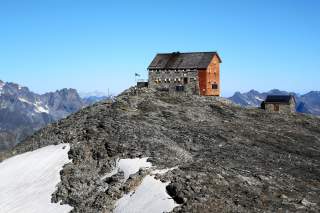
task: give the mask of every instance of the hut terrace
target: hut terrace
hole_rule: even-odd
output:
[[[186,53],[174,52],[172,53],[167,53],[157,54],[151,63],[148,68],[149,78],[148,83],[149,87],[159,90],[166,91],[170,93],[186,93],[207,96],[220,96],[220,66],[221,60],[217,52],[194,52]]]

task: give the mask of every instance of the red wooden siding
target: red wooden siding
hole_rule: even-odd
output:
[[[204,70],[198,70],[199,86],[200,91],[200,95],[207,96],[220,96],[220,62],[217,56],[214,56],[214,57],[208,67]],[[218,88],[216,89],[212,89],[212,84],[217,84]]]

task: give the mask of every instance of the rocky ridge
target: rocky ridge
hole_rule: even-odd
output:
[[[25,138],[46,125],[65,117],[77,111],[86,106],[102,100],[107,97],[88,97],[84,99],[80,98],[77,91],[74,89],[63,89],[39,95],[31,91],[27,88],[14,83],[7,83],[0,80],[0,151],[14,146]]]
[[[60,200],[74,207],[73,212],[112,212],[116,201],[135,187],[151,171],[143,169],[131,176],[125,183],[122,172],[107,178],[102,178],[114,168],[117,159],[147,157],[150,162],[159,169],[177,168],[156,176],[159,180],[172,182],[167,186],[167,192],[179,205],[172,212],[320,212],[320,119],[302,114],[285,114],[267,113],[263,110],[240,108],[224,98],[191,96],[169,96],[164,93],[152,91],[147,89],[139,90],[132,88],[117,96],[113,103],[101,101],[39,131],[12,150],[1,154],[2,159],[51,144],[70,143],[69,157],[73,162],[66,165],[61,173],[61,182],[52,200],[56,202]]]

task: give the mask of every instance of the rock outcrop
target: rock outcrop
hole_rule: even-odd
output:
[[[69,143],[71,147],[69,153],[72,163],[67,164],[61,173],[62,180],[53,196],[53,201],[61,201],[74,207],[73,212],[112,212],[118,199],[134,188],[141,179],[148,174],[149,170],[141,170],[124,182],[123,172],[107,178],[103,178],[114,169],[116,159],[148,157],[150,162],[159,169],[177,168],[155,176],[163,182],[171,182],[167,187],[167,192],[179,205],[172,212],[320,212],[320,119],[302,114],[285,114],[267,113],[263,110],[242,108],[225,99],[216,97],[182,96],[169,96],[164,93],[151,91],[146,89],[138,90],[131,88],[117,97],[113,103],[101,101],[39,131],[9,152],[2,153],[2,158],[32,150],[51,144]]]

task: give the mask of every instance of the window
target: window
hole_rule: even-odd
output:
[[[186,77],[183,78],[183,83],[186,84],[188,83],[188,78]]]
[[[184,86],[180,85],[178,86],[176,86],[176,91],[179,92],[183,92],[184,90]]]
[[[213,85],[212,83],[212,89],[218,89],[218,84],[214,83]]]

